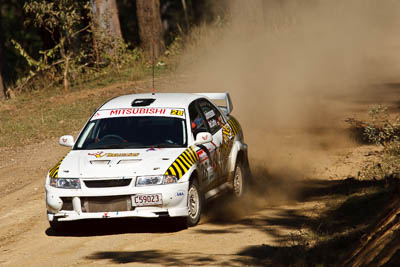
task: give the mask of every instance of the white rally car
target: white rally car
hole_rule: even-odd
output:
[[[237,120],[231,116],[232,103],[228,93],[183,94],[165,93],[156,94],[134,94],[117,97],[106,102],[94,112],[80,133],[75,142],[72,136],[63,136],[58,140],[61,145],[72,147],[71,151],[50,170],[46,179],[46,199],[48,219],[52,227],[57,231],[65,221],[85,219],[136,217],[175,217],[189,226],[196,225],[200,218],[204,201],[230,189],[237,196],[242,196],[249,173],[247,146],[244,142],[242,130]],[[218,107],[212,101],[224,102],[224,106]]]

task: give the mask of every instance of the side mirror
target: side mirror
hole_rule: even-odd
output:
[[[69,135],[63,135],[65,136],[61,136],[59,140],[59,144],[63,146],[72,147],[73,147],[74,143],[74,139],[73,136]]]
[[[211,142],[213,141],[213,137],[212,137],[211,133],[207,132],[201,132],[197,134],[196,139],[194,144],[196,145],[200,145]]]

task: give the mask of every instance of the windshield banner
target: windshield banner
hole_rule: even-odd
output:
[[[94,120],[106,118],[119,117],[142,116],[155,116],[174,117],[185,118],[185,114],[184,109],[162,108],[125,108],[123,109],[117,109],[101,110],[96,112],[90,120]]]

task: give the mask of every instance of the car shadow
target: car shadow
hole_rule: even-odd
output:
[[[94,219],[68,222],[63,225],[61,230],[55,231],[53,228],[49,227],[45,232],[47,236],[67,236],[82,237],[93,236],[116,235],[130,233],[166,233],[177,232],[186,229],[181,222],[168,218],[123,218],[119,219]]]
[[[128,263],[145,264],[154,264],[160,266],[231,266],[238,266],[230,259],[235,258],[235,255],[229,254],[222,254],[214,253],[216,254],[202,253],[187,253],[172,251],[150,250],[143,250],[141,251],[98,251],[86,257],[87,259],[94,260],[107,260],[114,264],[124,264]]]

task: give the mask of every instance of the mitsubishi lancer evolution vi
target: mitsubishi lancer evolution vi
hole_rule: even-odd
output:
[[[71,135],[62,136],[59,140],[60,145],[73,148],[47,174],[45,186],[48,219],[52,228],[58,231],[65,222],[84,219],[94,219],[136,217],[172,217],[188,226],[194,226],[199,222],[204,202],[227,191],[238,197],[243,195],[250,174],[247,149],[240,124],[231,114],[233,108],[229,93],[184,94],[180,93],[155,93],[151,94],[135,94],[120,96],[107,101],[94,112],[75,140]],[[223,104],[220,108],[215,103]]]

